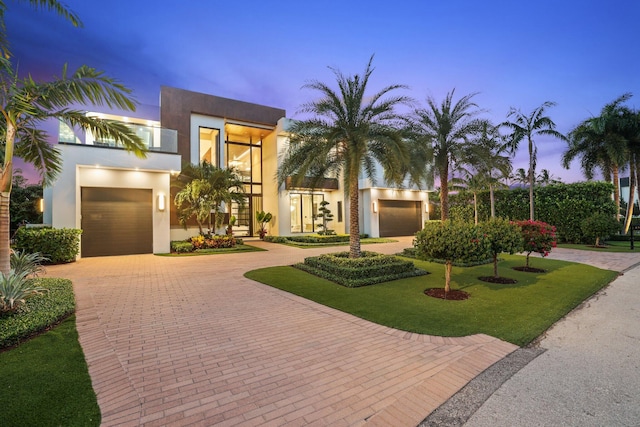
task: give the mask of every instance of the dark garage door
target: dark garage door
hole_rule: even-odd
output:
[[[83,231],[81,241],[82,257],[137,254],[153,252],[152,195],[152,189],[131,189],[82,187],[81,192],[81,227]]]
[[[407,236],[412,235],[422,228],[421,219],[421,201],[379,200],[379,229],[381,237],[400,236]]]

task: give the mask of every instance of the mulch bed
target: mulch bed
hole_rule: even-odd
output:
[[[444,288],[432,288],[424,291],[425,295],[435,298],[457,301],[469,299],[469,295],[467,292],[459,290],[451,290],[446,294]]]
[[[522,266],[520,267],[511,267],[515,270],[523,272],[538,273],[543,273],[547,271],[539,268]]]
[[[498,284],[513,284],[517,283],[517,280],[505,277],[483,276],[482,277],[478,277],[479,280],[486,282]]]

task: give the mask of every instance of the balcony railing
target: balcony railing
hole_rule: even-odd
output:
[[[140,137],[149,151],[156,152],[173,153],[177,153],[177,131],[172,129],[167,129],[156,126],[152,126],[135,123],[126,123],[126,125],[134,131],[136,135]],[[111,139],[95,139],[90,131],[82,132],[80,136],[64,122],[60,122],[59,131],[59,143],[84,145],[102,147],[122,148],[122,146],[116,144],[115,140]]]
[[[293,179],[294,178],[290,176],[285,179],[285,190],[300,189],[307,189],[330,190],[337,190],[339,187],[338,179],[334,178],[319,178],[305,177],[301,180],[297,182]]]

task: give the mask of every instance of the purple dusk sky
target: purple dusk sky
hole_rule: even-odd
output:
[[[366,0],[282,1],[236,1],[194,0],[182,2],[162,0],[65,0],[65,4],[82,18],[84,28],[75,28],[52,12],[32,10],[28,5],[9,0],[6,21],[9,39],[21,74],[31,73],[37,80],[59,75],[65,62],[73,70],[82,63],[102,70],[131,87],[140,105],[137,116],[158,118],[159,86],[166,85],[286,109],[288,116],[295,118],[299,106],[318,95],[300,87],[310,80],[320,80],[333,86],[332,66],[347,74],[361,73],[373,53],[375,70],[369,85],[372,93],[390,84],[408,85],[406,93],[424,105],[428,95],[439,101],[455,87],[456,99],[471,92],[480,92],[474,99],[495,124],[504,121],[510,106],[528,113],[546,100],[559,104],[547,112],[565,134],[583,119],[598,114],[602,106],[628,91],[635,94],[628,105],[637,109],[640,102],[640,58],[638,53],[640,3],[636,0],[540,0],[532,3],[509,0],[403,0],[388,2]],[[560,158],[566,147],[565,142],[538,136],[538,170],[545,168],[565,182],[583,180],[577,160],[569,172],[561,167]],[[527,146],[523,142],[514,161],[514,168],[527,167]]]

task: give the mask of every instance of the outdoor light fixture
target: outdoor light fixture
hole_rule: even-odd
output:
[[[41,198],[38,203],[39,208],[39,212],[43,213],[44,211],[44,200],[45,199]]]
[[[375,214],[376,212],[377,214],[378,210],[377,202],[374,201],[372,205],[372,209]]]
[[[428,213],[429,213],[429,206],[428,202],[425,202],[425,212]]]
[[[166,208],[166,199],[164,194],[160,194],[158,195],[158,199],[157,206],[159,211],[164,212]]]

